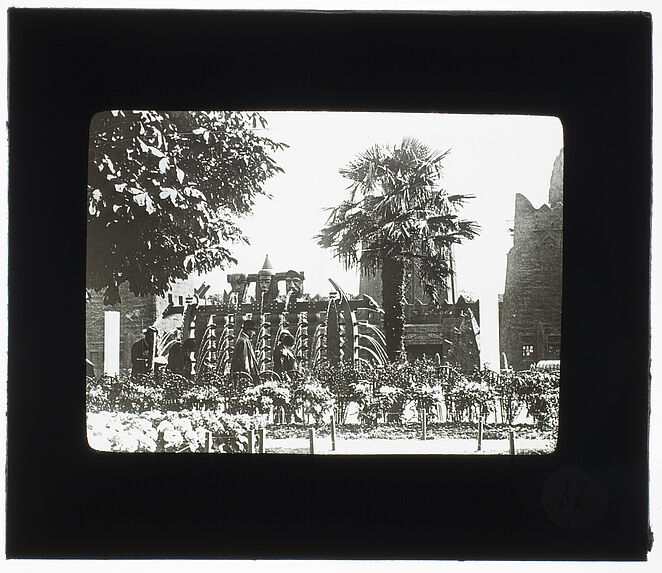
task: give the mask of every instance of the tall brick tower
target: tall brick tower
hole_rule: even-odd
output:
[[[513,246],[507,256],[507,268],[503,300],[500,306],[500,349],[503,368],[506,364],[516,370],[526,369],[539,360],[560,359],[562,285],[563,213],[563,149],[554,162],[550,184],[548,203],[537,209],[521,194],[516,194],[513,240]]]

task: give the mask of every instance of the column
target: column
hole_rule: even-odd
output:
[[[119,375],[120,359],[120,315],[119,311],[104,311],[104,375],[115,376]]]

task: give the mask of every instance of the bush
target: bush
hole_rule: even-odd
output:
[[[503,418],[511,424],[519,412],[526,406],[528,412],[541,428],[554,429],[558,427],[558,413],[560,372],[548,372],[532,370],[527,371],[503,373],[496,378],[493,388],[495,396],[501,398],[502,412]]]
[[[346,409],[349,402],[356,402],[359,406],[359,418],[361,422],[373,427],[382,415],[386,413],[401,417],[408,403],[415,402],[418,408],[424,408],[430,412],[434,412],[434,406],[443,399],[443,389],[439,371],[431,359],[420,359],[413,362],[404,361],[395,363],[389,363],[371,369],[361,362],[355,369],[342,364],[335,367],[325,364],[316,370],[314,374],[332,393],[339,409],[339,421],[344,422],[346,415]]]
[[[231,453],[247,451],[248,437],[248,432],[264,427],[266,423],[266,417],[261,415],[233,414],[218,411],[202,410],[193,410],[190,414],[191,421],[218,436],[215,446],[217,451],[223,451]]]
[[[150,410],[161,409],[167,394],[166,388],[161,385],[157,385],[152,377],[148,375],[139,375],[133,378],[126,375],[115,377],[103,376],[95,380],[88,380],[87,389],[87,403],[88,411],[116,411],[137,413]]]
[[[137,413],[153,410],[174,411],[201,408],[217,409],[222,400],[221,389],[210,383],[198,385],[182,376],[167,371],[157,376],[143,374],[132,377],[125,375],[114,377],[103,376],[96,379],[87,378],[87,407],[89,412],[110,411]]]
[[[494,408],[494,399],[492,390],[486,383],[466,380],[462,380],[454,385],[446,394],[447,400],[447,405],[452,413],[453,421],[461,421],[464,419],[471,421],[477,413],[478,418],[485,418]]]
[[[334,404],[334,398],[330,391],[317,381],[313,379],[309,379],[298,385],[293,394],[293,407],[301,410],[303,414],[312,416],[316,424],[320,422],[323,416],[331,410]]]
[[[522,381],[522,394],[527,406],[528,412],[534,419],[541,428],[558,428],[559,387],[560,373],[556,372],[531,371],[520,373]]]
[[[327,362],[324,362],[318,366],[309,378],[316,380],[333,395],[338,412],[338,418],[341,423],[346,419],[347,409],[350,402],[358,402],[361,397],[357,392],[357,385],[360,386],[373,379],[373,375],[365,364],[359,363],[353,368],[348,367],[344,362],[337,365],[332,365]]]
[[[514,420],[526,405],[524,397],[525,389],[526,385],[523,379],[519,374],[512,372],[508,372],[499,374],[494,380],[490,379],[493,383],[493,389],[494,397],[499,399],[502,419],[511,425]]]
[[[414,364],[406,362],[400,362],[396,363],[388,363],[374,370],[374,383],[375,393],[379,398],[383,411],[398,417],[401,417],[407,405],[411,400],[411,391],[418,374],[416,366]]]
[[[176,400],[179,405],[182,409],[189,409],[198,408],[201,406],[211,409],[217,408],[219,404],[223,402],[223,397],[218,387],[210,385],[198,386],[200,385],[192,385],[184,390]]]
[[[409,392],[409,396],[416,404],[419,411],[424,410],[429,414],[434,412],[435,406],[439,403],[444,400],[444,395],[440,385],[432,385],[424,383],[413,385]]]
[[[214,452],[241,452],[247,450],[248,432],[264,426],[264,418],[260,416],[232,415],[217,411],[186,410],[179,412],[162,412],[153,410],[139,414],[122,412],[101,412],[87,413],[87,435],[90,446],[96,450],[120,452],[204,452],[205,437],[207,430],[216,436],[210,447]]]
[[[444,387],[440,371],[431,359],[423,358],[412,362],[390,363],[376,370],[376,380],[377,394],[386,396],[382,401],[384,410],[401,417],[407,404],[414,402],[419,411],[424,410],[432,415],[436,411],[435,405],[444,400]]]
[[[242,394],[236,400],[232,400],[233,407],[236,411],[246,413],[252,413],[259,412],[265,414],[270,412],[273,407],[288,407],[290,403],[290,390],[286,387],[276,381],[269,381],[257,386],[246,388]]]
[[[253,386],[253,382],[247,377],[228,374],[220,374],[213,372],[206,372],[201,375],[200,379],[203,384],[217,388],[221,396],[228,402],[239,397],[246,389]]]
[[[379,400],[374,394],[372,384],[367,381],[362,383],[353,383],[350,385],[353,399],[359,406],[359,412],[358,416],[361,423],[365,423],[370,426],[376,425],[381,410]]]

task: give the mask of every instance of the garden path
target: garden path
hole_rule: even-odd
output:
[[[483,440],[481,452],[477,452],[477,441],[473,439],[466,439],[448,438],[423,440],[403,439],[339,439],[336,443],[336,451],[331,451],[330,437],[316,439],[315,454],[345,455],[362,455],[383,454],[387,455],[412,454],[483,454],[509,455],[509,447],[508,440]],[[309,442],[307,438],[290,438],[280,439],[266,438],[265,443],[265,453],[309,453]],[[555,447],[554,440],[534,439],[520,439],[515,442],[518,453],[552,453]]]

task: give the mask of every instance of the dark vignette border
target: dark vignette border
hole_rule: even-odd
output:
[[[9,13],[10,194],[7,557],[342,558],[644,560],[648,544],[649,249],[651,186],[651,19],[648,14],[480,13],[352,13],[44,10],[12,9]],[[86,447],[83,370],[85,190],[89,120],[95,112],[109,108],[416,111],[555,115],[563,121],[565,138],[564,269],[561,423],[558,451],[550,456],[504,458],[440,457],[284,457],[111,455],[93,452]],[[558,527],[546,514],[541,499],[546,478],[569,463],[608,488],[607,512],[592,526],[579,532]]]

